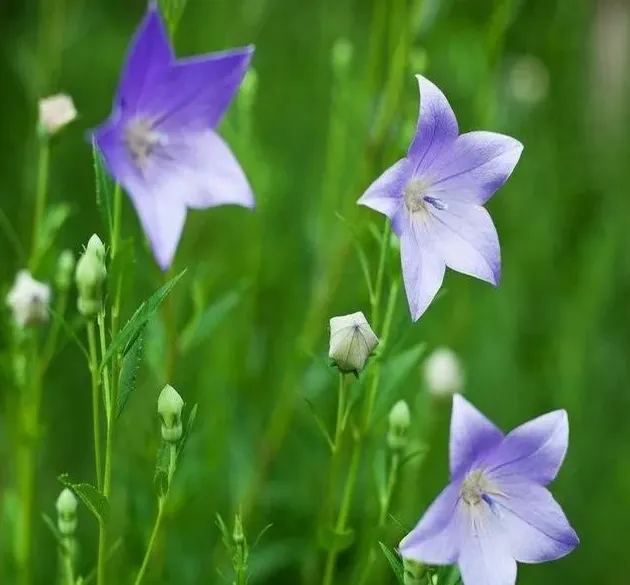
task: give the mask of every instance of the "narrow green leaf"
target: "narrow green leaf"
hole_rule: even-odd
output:
[[[63,474],[58,479],[62,484],[72,490],[75,494],[97,518],[101,522],[105,521],[109,514],[109,503],[106,497],[95,487],[90,484],[84,483],[76,483],[70,480],[68,474]]]
[[[108,364],[117,352],[121,352],[123,358],[129,351],[143,331],[148,321],[156,312],[161,304],[184,274],[187,270],[185,269],[161,287],[147,300],[143,302],[118,334],[109,347],[102,361],[101,368]]]
[[[256,538],[251,548],[253,550],[254,550],[262,539],[263,535],[274,525],[271,523],[269,523],[262,529]]]
[[[191,410],[187,420],[186,425],[184,429],[179,447],[178,453],[181,453],[184,449],[190,437],[196,418],[198,410],[198,404],[195,404]]]
[[[379,541],[379,544],[382,551],[396,576],[399,585],[404,585],[404,571],[402,563],[398,556],[386,546],[386,545]]]
[[[104,166],[104,162],[101,154],[94,140],[92,144],[93,162],[95,178],[95,184],[97,205],[104,228],[107,232],[109,238],[112,232],[112,192],[113,190],[112,183]]]
[[[119,417],[122,413],[131,394],[136,389],[137,377],[140,365],[144,357],[145,351],[144,336],[141,334],[134,343],[129,351],[125,356],[123,360],[119,380],[119,394],[116,409],[116,417]]]

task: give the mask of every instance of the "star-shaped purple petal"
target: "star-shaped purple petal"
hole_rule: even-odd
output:
[[[446,98],[436,86],[422,76],[417,76],[421,94],[419,120],[415,136],[405,158],[397,162],[370,186],[358,202],[390,217],[394,232],[401,238],[401,257],[404,282],[413,321],[420,317],[435,297],[442,284],[446,267],[497,285],[500,279],[501,266],[498,236],[490,216],[482,206],[507,180],[519,159],[523,147],[516,139],[496,133],[479,131],[459,135],[457,120]]]
[[[415,528],[401,542],[400,551],[403,556],[419,562],[438,565],[458,563],[465,585],[515,585],[518,562],[539,563],[558,559],[570,553],[580,542],[559,505],[545,486],[555,477],[565,457],[568,445],[568,422],[566,411],[556,411],[542,416],[520,426],[506,436],[490,421],[458,394],[453,399],[450,446],[451,482],[429,508]]]
[[[190,58],[176,59],[167,32],[156,3],[151,3],[147,13],[133,39],[109,119],[94,132],[94,138],[114,179],[122,185],[129,194],[157,261],[163,270],[170,266],[180,239],[188,208],[200,209],[227,204],[234,204],[250,208],[254,206],[253,194],[243,170],[227,145],[215,131],[239,88],[253,53],[253,46]]]

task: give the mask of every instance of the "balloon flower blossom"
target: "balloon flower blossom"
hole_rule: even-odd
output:
[[[391,220],[393,231],[400,237],[403,278],[413,321],[418,320],[435,297],[442,284],[446,266],[498,286],[501,269],[498,236],[490,216],[483,206],[508,179],[519,159],[523,146],[511,137],[491,132],[477,131],[459,135],[457,120],[445,96],[433,83],[421,76],[417,76],[420,89],[420,112],[416,133],[406,156],[391,167],[372,184],[358,202],[388,216]]]
[[[464,585],[515,585],[518,563],[540,563],[557,559],[570,553],[578,544],[578,538],[560,507],[546,487],[556,476],[563,461],[568,447],[568,421],[566,412],[562,410],[549,413],[523,424],[505,436],[499,429],[460,395],[454,395],[450,439],[450,483],[432,504],[414,529],[402,541],[399,547],[402,557],[429,564],[441,565],[458,563]]]
[[[132,41],[109,119],[93,132],[93,138],[113,178],[126,189],[138,214],[156,260],[162,269],[167,269],[172,262],[183,228],[188,209],[200,209],[226,204],[234,204],[250,208],[254,206],[253,194],[245,175],[234,155],[215,130],[239,88],[252,57],[253,46],[213,54],[177,59],[156,2],[152,2]]]

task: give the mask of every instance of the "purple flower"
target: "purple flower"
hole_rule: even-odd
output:
[[[131,198],[158,263],[165,270],[171,263],[180,239],[188,208],[198,209],[227,204],[235,204],[250,208],[254,206],[253,194],[241,167],[228,147],[215,130],[240,85],[253,53],[253,47],[249,47],[190,58],[176,59],[163,21],[153,1],[133,40],[109,119],[93,133],[95,140],[114,179],[124,187]]]
[[[394,232],[400,237],[403,276],[413,321],[422,315],[437,293],[442,283],[446,267],[497,285],[500,278],[500,249],[496,231],[488,212],[481,206],[507,181],[519,158],[523,147],[517,140],[500,134],[480,131],[459,135],[458,126],[454,113],[442,92],[428,80],[418,75],[421,97],[419,120],[415,136],[406,157],[396,163],[371,185],[358,202],[390,217]]]
[[[450,468],[451,482],[429,508],[418,524],[400,544],[400,551],[403,557],[434,565],[458,563],[465,585],[514,585],[516,578],[516,562],[537,563],[554,560],[566,555],[578,545],[578,538],[561,509],[545,486],[555,478],[568,449],[568,419],[565,411],[554,411],[521,425],[504,437],[499,429],[461,396],[454,395],[450,442]]]

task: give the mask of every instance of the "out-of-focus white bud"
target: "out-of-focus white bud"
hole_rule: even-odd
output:
[[[76,118],[77,114],[75,106],[71,97],[64,94],[59,94],[44,98],[39,101],[39,126],[42,132],[47,135],[53,135]]]
[[[426,566],[410,559],[403,558],[403,575],[404,585],[419,585],[425,582],[424,578],[426,574]]]
[[[547,96],[549,84],[549,74],[547,68],[540,60],[533,56],[525,55],[515,60],[509,70],[508,77],[508,88],[512,98],[517,102],[529,106],[533,106],[544,100]]]
[[[171,385],[166,385],[159,395],[158,402],[158,413],[162,422],[162,426],[161,430],[163,439],[167,442],[172,443],[178,442],[181,438],[183,430],[182,421],[182,410],[184,405],[184,401],[176,390]]]
[[[424,362],[424,375],[426,384],[429,392],[435,396],[449,396],[463,391],[464,383],[464,374],[461,363],[457,355],[449,348],[444,347],[436,349]]]
[[[348,39],[342,38],[336,40],[332,48],[332,64],[334,73],[339,76],[343,76],[348,70],[351,64],[353,56],[354,48],[352,44]]]
[[[390,449],[394,451],[399,451],[405,449],[408,443],[408,432],[411,422],[411,414],[408,405],[405,400],[399,400],[392,408],[389,414],[389,428],[387,436],[387,442]]]
[[[357,373],[361,371],[372,352],[380,342],[361,311],[343,316],[330,318],[330,334],[329,357],[342,373],[353,372]]]
[[[60,533],[64,536],[72,535],[76,531],[77,523],[77,512],[78,502],[76,497],[70,489],[65,488],[58,497],[56,505],[58,516],[58,528]]]
[[[84,316],[89,318],[96,316],[101,309],[102,305],[102,290],[107,274],[105,263],[105,249],[103,243],[95,233],[88,242],[85,252],[78,261],[75,274],[75,279],[78,291],[78,299],[77,304],[79,312]]]
[[[21,270],[17,275],[13,285],[6,298],[6,303],[11,308],[15,321],[22,327],[32,326],[44,323],[48,321],[48,309],[51,298],[51,291],[49,286],[45,284],[35,280],[27,270]]]
[[[73,253],[69,250],[64,250],[60,255],[58,259],[57,264],[55,279],[57,286],[60,290],[67,290],[70,286],[72,279],[75,266],[75,259]]]

